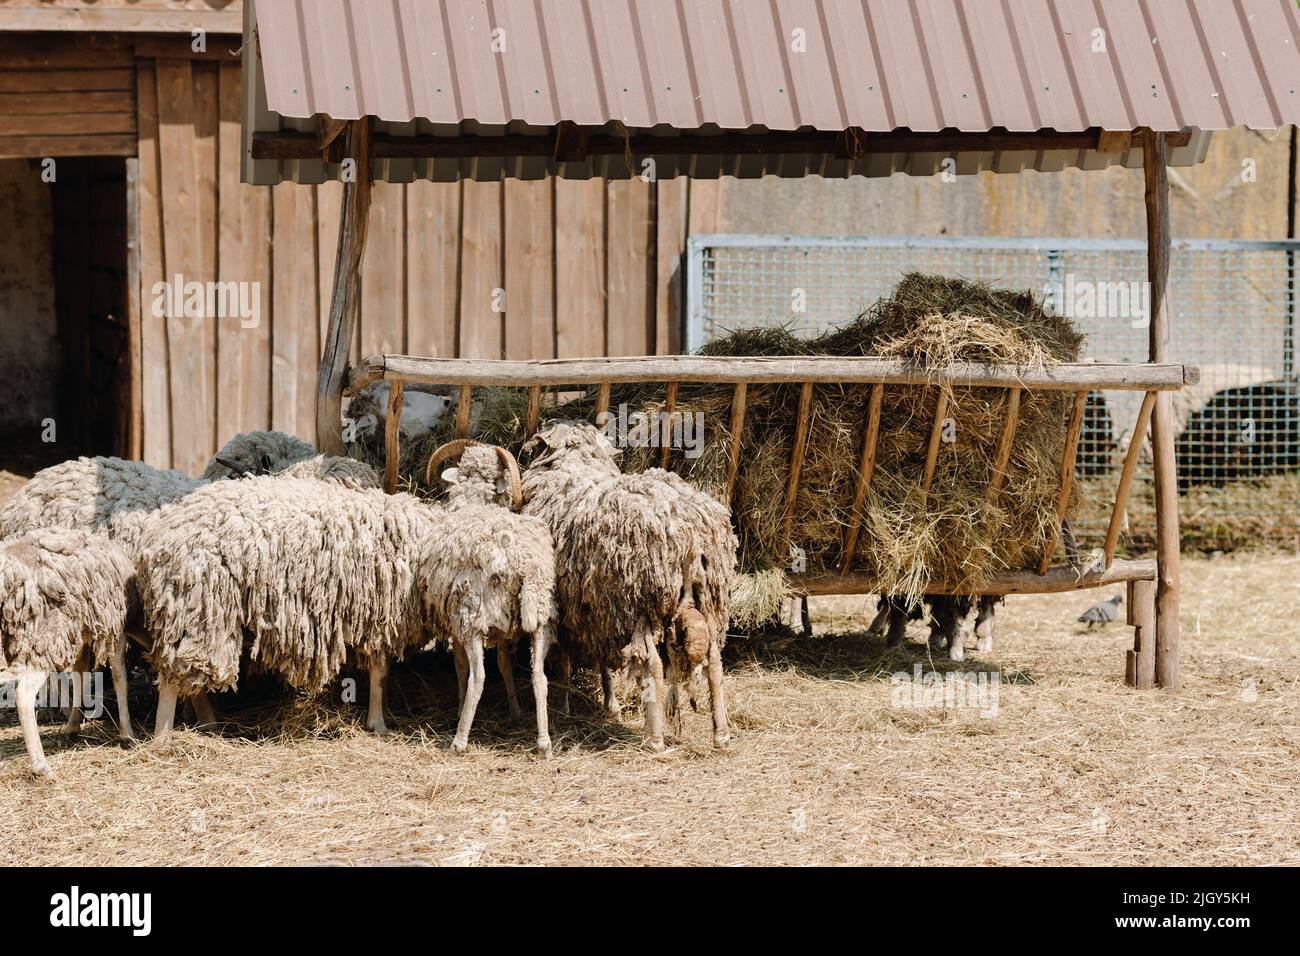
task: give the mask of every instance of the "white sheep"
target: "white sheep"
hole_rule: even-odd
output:
[[[160,678],[156,736],[165,739],[171,729],[177,696],[236,688],[242,653],[295,688],[318,690],[335,678],[350,654],[369,673],[371,692],[367,726],[379,735],[385,733],[382,687],[391,660],[428,641],[427,613],[417,591],[415,570],[423,543],[439,532],[439,510],[409,495],[350,489],[328,481],[286,476],[264,476],[212,483],[161,509],[147,524],[137,563],[137,577],[146,625],[154,641],[148,657]]]
[[[51,674],[72,671],[73,708],[65,732],[76,733],[81,723],[80,679],[91,659],[111,667],[122,737],[135,740],[129,713],[124,634],[132,566],[125,552],[103,535],[64,529],[41,529],[0,541],[0,682],[16,681],[17,709],[33,773],[53,776],[42,749],[36,722],[35,700]]]
[[[463,754],[484,683],[484,648],[495,647],[513,718],[521,716],[513,676],[513,647],[520,634],[530,634],[532,673],[538,735],[537,748],[544,757],[551,754],[547,715],[547,682],[544,665],[557,622],[554,549],[548,528],[542,519],[514,513],[522,497],[517,464],[506,450],[462,440],[445,445],[432,455],[425,474],[430,481],[440,463],[460,454],[460,466],[449,468],[440,475],[448,483],[446,532],[426,539],[417,575],[435,630],[452,644],[460,686],[461,708],[452,750]]]
[[[623,475],[615,461],[616,450],[603,432],[586,423],[560,423],[530,438],[522,451],[531,457],[523,477],[524,513],[545,518],[555,542],[562,646],[581,662],[613,671],[625,666],[639,680],[651,749],[663,750],[663,689],[665,674],[659,647],[667,651],[672,710],[678,683],[707,669],[716,746],[725,747],[729,739],[720,662],[738,545],[726,507],[670,472],[652,468],[641,474]]]

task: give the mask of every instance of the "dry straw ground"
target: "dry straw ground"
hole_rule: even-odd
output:
[[[1083,633],[1073,618],[1101,593],[1012,598],[1001,613],[997,648],[960,665],[929,661],[916,625],[912,645],[896,653],[862,639],[864,598],[815,601],[816,637],[731,645],[727,676],[735,730],[731,752],[713,753],[705,715],[687,715],[684,740],[660,757],[641,750],[638,717],[613,725],[590,714],[553,717],[556,758],[543,764],[530,753],[531,729],[506,723],[499,683],[491,676],[467,757],[446,752],[454,724],[454,684],[448,663],[407,669],[397,682],[395,735],[379,741],[363,733],[359,708],[320,711],[293,704],[248,709],[220,735],[183,730],[169,749],[121,749],[105,721],[92,722],[87,740],[64,746],[47,720],[44,740],[59,781],[31,779],[12,712],[0,716],[0,862],[11,864],[645,864],[662,863],[845,864],[849,863],[1300,864],[1300,557],[1285,555],[1186,560],[1184,688],[1176,694],[1129,691],[1119,680],[1128,628]],[[1001,672],[998,713],[902,707],[891,701],[890,673],[916,665]]]

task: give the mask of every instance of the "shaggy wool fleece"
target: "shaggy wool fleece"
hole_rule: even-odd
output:
[[[414,571],[422,544],[439,531],[439,511],[410,496],[351,490],[313,479],[270,476],[212,483],[158,512],[144,537],[137,568],[146,624],[155,640],[150,659],[160,674],[174,680],[183,694],[237,687],[241,652],[246,646],[252,660],[295,687],[318,690],[335,677],[351,649],[361,660],[398,658],[410,648],[427,642],[429,634]]]
[[[216,459],[221,458],[238,464],[246,471],[251,472],[263,469],[273,472],[280,470],[288,465],[311,458],[317,454],[316,450],[311,444],[293,436],[277,431],[254,431],[236,435],[225,444],[210,461],[201,475],[203,479],[214,480],[234,477],[235,473]]]
[[[419,587],[437,633],[462,641],[476,633],[489,648],[501,640],[513,640],[521,633],[534,634],[544,626],[553,627],[557,617],[554,549],[546,522],[538,517],[517,514],[509,510],[505,471],[494,447],[482,446],[465,448],[459,466],[442,474],[449,482],[445,531],[425,540],[418,569]]]
[[[127,584],[132,575],[131,561],[123,550],[102,535],[64,529],[41,529],[0,541],[0,668],[21,667],[54,673],[72,668],[81,650],[89,646],[98,663],[106,665],[122,640],[128,604]]]
[[[306,478],[330,481],[354,490],[379,489],[382,483],[378,472],[369,464],[343,456],[314,455],[314,457],[295,462],[273,472],[276,476]]]
[[[628,644],[648,635],[658,644],[683,606],[694,604],[722,645],[725,635],[737,544],[727,508],[672,473],[654,467],[638,475],[623,475],[615,462],[616,450],[601,431],[587,424],[562,423],[536,435],[524,448],[534,456],[523,477],[525,512],[545,519],[553,535],[557,557],[557,579],[564,635],[580,660],[617,667],[641,650]]]
[[[102,532],[118,543],[131,555],[135,555],[143,523],[160,506],[177,500],[205,484],[178,471],[158,469],[143,463],[111,457],[81,457],[41,470],[0,509],[0,537],[8,537],[39,528],[67,528],[90,532]]]

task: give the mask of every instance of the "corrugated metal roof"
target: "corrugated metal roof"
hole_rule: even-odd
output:
[[[1300,114],[1300,16],[1294,0],[1012,0],[1002,3],[974,0],[636,0],[452,0],[354,4],[339,0],[258,0],[257,11],[269,109],[291,118],[323,113],[341,119],[369,114],[388,121],[549,125],[565,120],[597,127],[615,119],[631,127],[814,129],[1010,130],[1085,129],[1279,127]]]
[[[1300,14],[1293,0],[739,0],[451,0],[353,4],[342,0],[256,0],[265,110],[283,130],[319,113],[343,120],[373,114],[397,132],[544,131],[564,120],[595,128],[617,123],[631,131],[794,130],[939,131],[1134,129],[1274,128],[1300,119]],[[989,167],[1077,165],[1077,157],[1031,155],[1006,162],[990,156]],[[749,165],[759,172],[807,165],[796,158],[767,157]],[[916,161],[872,157],[878,169],[914,168]],[[1174,161],[1193,161],[1204,149],[1185,150]],[[1117,153],[1100,164],[1130,161]]]

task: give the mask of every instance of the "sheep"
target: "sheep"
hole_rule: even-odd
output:
[[[554,539],[562,626],[560,638],[564,655],[605,670],[627,666],[640,683],[650,747],[657,752],[664,748],[661,644],[667,650],[673,707],[678,683],[706,669],[711,698],[715,745],[722,749],[729,743],[721,664],[730,592],[735,573],[737,543],[726,507],[672,473],[654,467],[641,474],[623,475],[615,461],[616,449],[602,431],[586,423],[559,423],[527,440],[522,450],[530,459],[523,477],[524,513],[544,518]]]
[[[17,708],[33,774],[54,776],[44,755],[36,723],[35,699],[51,674],[72,670],[73,707],[65,733],[75,734],[80,725],[80,677],[91,657],[110,666],[117,702],[121,737],[135,740],[129,713],[124,634],[133,566],[124,550],[103,535],[64,529],[40,529],[0,541],[0,682],[17,681]]]
[[[460,688],[461,708],[452,750],[463,754],[483,685],[483,648],[495,647],[513,718],[521,716],[513,676],[513,645],[520,634],[530,634],[538,752],[545,758],[551,753],[547,714],[547,682],[544,664],[555,630],[558,614],[555,590],[555,557],[550,533],[543,519],[514,513],[522,494],[517,463],[506,450],[463,440],[446,444],[431,456],[425,473],[429,482],[440,463],[460,454],[460,466],[448,468],[440,477],[449,484],[445,506],[448,517],[445,536],[428,538],[422,551],[417,578],[435,630],[453,645]]]
[[[391,660],[426,642],[429,622],[415,585],[421,546],[440,532],[440,511],[409,495],[346,488],[327,481],[278,475],[212,483],[163,508],[149,520],[140,548],[136,572],[146,625],[154,640],[148,657],[159,678],[159,703],[155,737],[164,741],[171,731],[177,696],[236,688],[245,646],[252,661],[297,688],[319,690],[336,677],[350,652],[369,673],[371,693],[366,726],[377,734],[385,734],[382,686]]]
[[[293,436],[277,431],[255,431],[237,435],[225,444],[208,463],[200,477],[209,481],[233,477],[261,469],[269,472],[317,456],[316,449],[309,443]]]
[[[966,596],[926,595],[923,600],[930,609],[930,647],[937,651],[947,650],[951,660],[964,660],[966,636],[971,629],[970,614],[975,611],[973,631],[977,641],[977,650],[982,653],[990,652],[993,647],[995,609],[1003,597],[991,595]],[[902,596],[880,595],[877,613],[868,628],[868,637],[878,637],[885,633],[888,647],[902,644],[908,620],[921,619],[922,603],[909,604]]]

